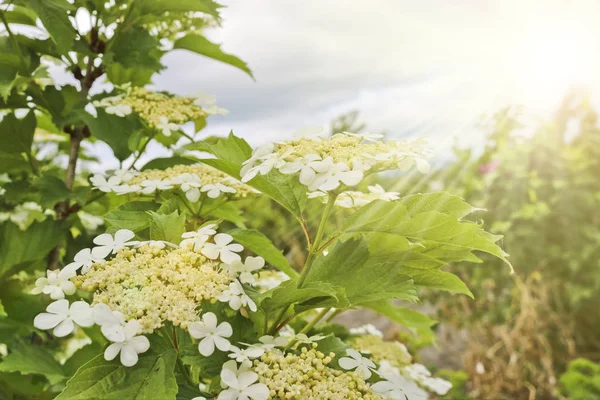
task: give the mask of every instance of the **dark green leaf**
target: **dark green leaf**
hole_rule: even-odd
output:
[[[104,216],[105,221],[117,229],[129,229],[135,232],[138,232],[150,226],[151,216],[145,211],[154,211],[158,209],[160,205],[152,202],[142,202],[138,201],[124,204],[117,209],[110,212]]]
[[[245,72],[253,78],[253,74],[245,62],[235,56],[222,51],[220,45],[211,42],[203,36],[191,33],[174,42],[174,49],[182,49],[191,51],[238,68]]]
[[[299,289],[296,287],[297,283],[291,279],[280,284],[279,286],[264,293],[259,296],[258,302],[261,308],[267,312],[271,312],[294,304],[296,308],[296,312],[307,310],[313,308],[322,307],[326,305],[343,304],[347,302],[342,289],[327,282],[309,282]]]
[[[40,19],[61,52],[66,53],[71,49],[76,36],[76,31],[72,25],[68,17],[67,11],[73,10],[73,6],[65,0],[26,0],[26,2],[37,15]]]
[[[20,119],[17,118],[14,113],[7,114],[0,121],[0,152],[13,154],[24,153],[30,153],[33,140],[33,136],[36,125],[36,119],[33,112],[29,112],[24,118]]]
[[[14,223],[6,223],[0,224],[0,253],[0,277],[8,270],[26,262],[45,258],[53,247],[61,241],[65,232],[65,226],[61,223],[50,219],[38,223],[34,223],[25,231],[21,231]]]
[[[219,14],[218,9],[222,7],[221,5],[211,0],[180,0],[176,1],[168,0],[141,0],[139,5],[141,15],[152,14],[159,15],[168,12],[202,12],[212,16],[218,20],[219,18]]]
[[[57,202],[70,198],[73,194],[66,186],[63,180],[51,175],[43,175],[34,183],[34,187],[38,189],[40,193],[40,203],[43,209],[52,209]]]
[[[106,361],[102,353],[82,366],[68,382],[64,390],[57,396],[55,400],[91,400],[96,399],[111,400],[140,400],[157,399],[166,400],[175,399],[178,388],[174,374],[174,370],[177,354],[174,348],[156,348],[153,343],[150,351],[141,355],[135,367],[124,367],[118,359],[111,361]]]
[[[126,159],[132,152],[128,145],[129,136],[143,128],[137,116],[131,115],[124,117],[119,117],[115,115],[106,113],[102,108],[97,108],[97,117],[94,118],[92,115],[86,113],[84,117],[86,123],[94,136],[110,145],[116,157],[120,160]]]
[[[175,157],[161,158],[157,158],[150,161],[143,166],[141,170],[153,169],[157,169],[164,170],[164,169],[178,165],[190,165],[198,163],[199,160],[193,157],[189,156],[173,156]]]
[[[0,372],[18,372],[25,375],[30,374],[37,374],[46,376],[50,382],[55,383],[61,380],[66,376],[62,365],[44,348],[39,346],[22,343],[17,346],[13,346],[9,355],[4,358],[0,364]]]

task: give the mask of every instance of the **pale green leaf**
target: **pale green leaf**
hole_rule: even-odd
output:
[[[185,214],[178,215],[180,213],[176,210],[169,214],[161,214],[151,211],[147,212],[150,217],[150,239],[155,240],[162,240],[177,244],[181,241],[181,236],[185,231]]]
[[[387,317],[405,327],[410,329],[414,332],[418,333],[421,337],[429,339],[431,342],[435,341],[435,335],[431,328],[437,323],[427,316],[417,311],[404,307],[395,305],[391,302],[387,301],[378,301],[376,302],[367,303],[363,305]]]
[[[26,2],[37,15],[40,19],[53,40],[56,44],[60,51],[65,53],[72,49],[73,42],[76,37],[76,30],[72,25],[68,17],[67,11],[73,10],[73,6],[66,0],[26,0]]]
[[[413,301],[417,301],[417,294],[411,277],[400,269],[400,265],[392,261],[386,262],[371,262],[367,244],[362,240],[351,239],[345,242],[340,242],[326,255],[320,255],[315,261],[306,279],[306,283],[315,282],[326,282],[344,288],[349,304],[345,305],[341,304],[337,306],[342,308],[357,305],[371,301],[396,298]]]
[[[296,287],[297,283],[293,279],[282,283],[277,287],[261,294],[258,299],[258,303],[263,310],[269,313],[282,308],[286,308],[291,305],[295,305],[296,312],[304,311],[313,308],[328,306],[332,306],[339,303],[343,304],[347,303],[342,289],[327,282],[308,282],[299,289]]]

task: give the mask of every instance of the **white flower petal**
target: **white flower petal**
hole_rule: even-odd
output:
[[[209,336],[205,338],[199,343],[198,348],[199,353],[206,357],[207,357],[213,354],[214,352],[215,347],[215,343],[212,336]]]
[[[123,346],[121,343],[113,343],[107,347],[104,353],[104,356],[105,360],[110,361],[114,359],[119,353],[121,350]]]
[[[138,355],[134,348],[130,346],[126,345],[122,347],[121,351],[120,360],[123,366],[130,367],[135,365],[138,361]]]
[[[127,345],[132,347],[138,354],[146,352],[150,347],[150,343],[148,338],[146,336],[140,335],[141,336],[136,336],[132,338],[127,341]]]
[[[73,321],[70,319],[65,319],[54,328],[53,333],[56,337],[63,337],[68,335],[73,332],[73,331],[75,327]]]
[[[55,327],[65,319],[65,317],[57,314],[45,313],[39,313],[34,319],[34,327],[38,329],[45,330],[53,329]]]

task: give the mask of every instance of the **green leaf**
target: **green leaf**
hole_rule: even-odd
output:
[[[20,231],[18,227],[12,223],[6,223],[0,224],[0,243],[9,245],[0,246],[0,277],[11,269],[13,269],[19,265],[27,262],[45,258],[53,247],[63,239],[66,226],[60,222],[49,219],[39,223],[34,223],[25,231]]]
[[[186,146],[187,149],[192,150],[206,151],[216,156],[218,159],[204,159],[199,161],[216,168],[240,180],[240,172],[243,162],[251,157],[252,149],[245,140],[237,137],[231,132],[227,138],[222,138],[212,142],[206,141],[194,143]],[[306,187],[298,182],[298,178],[282,174],[276,171],[273,171],[264,176],[257,176],[249,182],[247,184],[267,195],[280,204],[300,220],[302,217],[302,211],[306,204]]]
[[[57,396],[55,400],[91,400],[96,399],[111,400],[138,400],[159,399],[163,400],[175,399],[178,388],[174,374],[174,370],[177,354],[174,348],[156,348],[153,343],[150,351],[141,355],[137,364],[133,367],[124,367],[118,359],[111,361],[106,361],[102,353],[81,367],[69,381],[63,391]]]
[[[36,26],[37,15],[31,10],[25,7],[12,5],[14,6],[8,11],[4,11],[6,19],[9,24],[19,24],[31,26]]]
[[[105,221],[117,229],[127,229],[138,232],[150,226],[151,216],[145,211],[156,211],[160,206],[158,203],[137,201],[124,204],[117,209],[110,212],[104,216]]]
[[[234,240],[253,252],[258,255],[264,258],[267,262],[286,274],[293,279],[297,279],[299,275],[289,264],[282,252],[273,245],[272,241],[259,231],[253,229],[249,230],[237,228],[228,232],[234,239]]]
[[[362,240],[351,239],[345,242],[336,245],[327,256],[321,255],[315,260],[305,282],[326,282],[344,288],[349,304],[345,305],[341,304],[337,306],[343,308],[368,302],[378,300],[395,298],[413,301],[417,301],[417,294],[411,278],[400,269],[398,264],[392,261],[375,263],[370,261],[370,256],[366,242]]]
[[[17,346],[13,346],[9,355],[4,358],[0,364],[0,372],[18,372],[25,375],[30,374],[34,374],[46,376],[52,384],[60,381],[66,376],[62,365],[43,347],[23,343]]]
[[[116,62],[106,65],[106,74],[110,82],[111,82],[115,85],[123,85],[129,83],[134,86],[144,86],[151,83],[152,75],[156,72],[151,68],[146,68],[142,66],[132,67],[127,68]]]
[[[338,367],[338,362],[341,357],[347,356],[346,350],[352,347],[347,344],[336,336],[332,334],[321,340],[317,341],[317,350],[328,356],[330,352],[335,354],[331,364],[328,365],[331,367]]]
[[[116,157],[122,161],[132,154],[132,152],[128,145],[129,136],[142,129],[139,118],[133,114],[125,117],[119,117],[115,115],[106,113],[102,108],[97,108],[97,118],[85,112],[84,119],[86,123],[95,137],[107,143],[112,149]]]
[[[76,31],[69,20],[67,11],[73,11],[73,6],[65,0],[26,0],[26,2],[37,15],[40,19],[53,40],[61,52],[65,53],[71,50],[74,41],[76,37]]]
[[[143,166],[141,170],[153,169],[157,169],[164,170],[164,169],[178,165],[190,165],[198,163],[199,160],[193,157],[189,156],[173,156],[175,157],[161,158],[157,158],[150,161]]]
[[[135,26],[129,29],[123,29],[118,31],[107,47],[105,57],[105,61],[107,65],[117,63],[126,69],[140,67],[157,72],[165,68],[159,61],[164,52],[160,50],[160,41],[158,37],[153,36],[145,29],[139,26]]]
[[[82,97],[77,88],[71,85],[65,85],[59,89],[53,86],[47,86],[42,93],[35,92],[31,92],[31,96],[36,103],[47,109],[52,116],[52,120],[55,126],[62,127],[68,124],[72,124],[86,122],[85,119],[91,117],[84,109],[87,102]]]
[[[230,65],[244,71],[254,79],[252,72],[244,61],[233,55],[223,52],[220,45],[211,42],[203,36],[194,33],[190,33],[174,42],[174,49],[184,49]]]
[[[410,250],[422,253],[430,258],[439,260],[443,264],[454,261],[465,260],[476,262],[480,260],[471,253],[477,250],[490,254],[504,261],[512,268],[505,252],[496,244],[502,237],[485,232],[480,225],[467,221],[461,221],[458,217],[466,212],[466,206],[448,196],[442,207],[438,201],[426,201],[416,202],[414,197],[407,200],[408,208],[401,200],[397,202],[373,201],[351,216],[345,222],[343,230],[346,235],[354,236],[368,234],[375,232],[392,234],[397,235],[403,249],[406,242],[417,243],[421,246],[421,250]],[[441,211],[435,211],[425,208],[426,204]],[[424,194],[421,199],[428,198]]]
[[[176,210],[169,214],[161,214],[151,211],[147,212],[150,217],[150,239],[155,240],[162,240],[178,244],[181,240],[181,236],[185,231],[185,215],[181,214]]]
[[[450,194],[445,192],[439,192],[437,193],[415,194],[404,197],[393,203],[396,204],[401,204],[405,206],[410,216],[412,216],[422,212],[432,211],[436,211],[443,214],[452,215],[460,219],[469,214],[480,209],[474,207],[465,202],[462,198]]]
[[[15,173],[30,170],[30,165],[28,161],[20,154],[11,154],[0,152],[0,170],[4,172],[11,173]]]
[[[43,209],[52,209],[57,202],[71,198],[73,193],[67,188],[63,180],[55,176],[44,174],[34,183],[34,187],[40,191],[40,203]]]
[[[408,308],[395,305],[388,301],[378,301],[364,304],[364,306],[373,310],[387,317],[405,327],[417,332],[421,336],[427,338],[433,342],[435,339],[435,335],[431,328],[436,324],[436,321],[421,313]]]
[[[347,302],[342,289],[327,282],[311,282],[307,283],[300,289],[296,288],[297,283],[291,279],[282,283],[277,287],[261,294],[258,299],[258,303],[263,310],[268,313],[282,308],[286,308],[294,303],[296,312],[299,312],[314,308],[341,303],[343,304]]]
[[[7,114],[0,121],[0,152],[9,154],[30,153],[33,141],[33,137],[36,125],[36,119],[34,114],[31,110],[24,118],[20,119],[16,117],[14,113]]]
[[[218,9],[222,7],[221,5],[211,0],[180,0],[176,1],[168,0],[141,0],[139,5],[141,15],[150,14],[159,15],[168,12],[202,12],[212,16],[217,20],[220,18]]]

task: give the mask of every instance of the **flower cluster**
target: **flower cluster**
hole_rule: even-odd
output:
[[[177,131],[180,125],[206,116],[206,112],[197,104],[195,98],[174,96],[164,93],[153,91],[139,87],[127,88],[124,94],[108,97],[98,101],[94,102],[94,106],[104,108],[106,113],[112,114],[122,117],[126,116],[134,112],[147,122],[150,127],[159,131],[166,136],[170,136],[173,131]]]
[[[337,189],[340,185],[356,186],[366,174],[388,170],[406,170],[415,165],[419,171],[425,173],[430,169],[426,159],[427,153],[422,140],[409,141],[403,140],[381,142],[371,135],[360,135],[344,132],[327,139],[316,137],[305,137],[284,142],[269,143],[256,148],[250,158],[244,162],[241,172],[243,182],[247,182],[259,174],[264,175],[275,169],[284,174],[297,174],[301,183],[307,186],[310,191],[328,192]]]
[[[332,353],[326,355],[316,349],[316,344],[310,349],[303,347],[300,354],[284,353],[276,349],[267,351],[258,359],[253,361],[253,369],[258,375],[258,381],[262,383],[268,387],[270,397],[275,398],[354,399],[380,399],[381,397],[372,391],[369,384],[355,373],[341,371],[328,366],[336,355]]]
[[[0,212],[0,222],[9,220],[13,223],[18,226],[20,230],[26,230],[29,226],[35,222],[41,222],[45,220],[47,216],[55,214],[53,210],[43,210],[39,204],[34,202],[26,202],[16,206],[14,209],[8,212]]]
[[[372,186],[368,186],[369,193],[358,191],[345,191],[339,194],[334,204],[339,207],[351,209],[355,208],[359,208],[366,205],[375,200],[392,201],[399,199],[399,193],[395,192],[386,192],[384,188],[378,184]],[[320,191],[308,193],[308,198],[322,198],[323,202],[327,202],[327,193]]]
[[[420,399],[428,399],[428,394],[423,388],[439,395],[445,395],[452,387],[451,383],[440,378],[433,377],[430,371],[420,363],[411,364],[412,357],[405,346],[401,343],[396,341],[389,342],[383,340],[379,335],[367,334],[353,337],[350,342],[354,348],[370,355],[370,359],[380,364],[377,374],[385,380],[372,385],[374,390],[385,396],[402,400],[415,398]],[[365,364],[361,362],[361,358],[355,355],[354,363],[365,372]]]
[[[368,334],[363,334],[353,337],[350,342],[354,348],[364,352],[368,352],[371,356],[371,359],[378,363],[379,363],[385,360],[397,367],[404,366],[410,364],[412,358],[405,345],[397,341],[384,341],[381,336],[370,333]],[[358,331],[350,332],[354,334]]]
[[[186,198],[193,202],[197,202],[203,194],[210,198],[216,198],[227,195],[237,198],[244,198],[255,192],[253,189],[220,171],[206,165],[199,164],[195,165],[180,165],[162,170],[147,170],[140,172],[119,170],[107,179],[98,173],[91,178],[92,184],[101,191],[119,194],[137,193],[146,194],[152,194],[157,191],[178,190],[185,194]]]
[[[256,312],[256,305],[246,293],[242,283],[254,283],[254,274],[266,264],[261,257],[249,257],[243,260],[239,254],[243,249],[230,235],[215,232],[215,223],[201,227],[198,231],[184,233],[180,245],[162,241],[135,241],[133,231],[122,229],[113,234],[102,234],[94,239],[95,247],[83,249],[75,255],[74,261],[60,270],[47,272],[47,276],[38,279],[32,292],[48,294],[53,301],[44,313],[39,314],[34,321],[34,327],[44,330],[52,329],[55,336],[63,337],[73,332],[76,326],[87,327],[97,324],[106,338],[113,343],[105,350],[105,358],[112,361],[120,352],[122,365],[131,366],[137,362],[138,354],[148,351],[149,341],[139,333],[152,333],[168,321],[189,331],[193,337],[203,340],[199,346],[201,354],[212,354],[215,346],[222,351],[230,350],[229,342],[225,338],[231,336],[231,326],[227,323],[217,324],[215,314],[205,313],[200,321],[198,309],[205,302],[226,302],[235,311],[244,306]],[[64,297],[75,294],[77,287],[93,293],[92,307],[84,301],[70,302]]]

